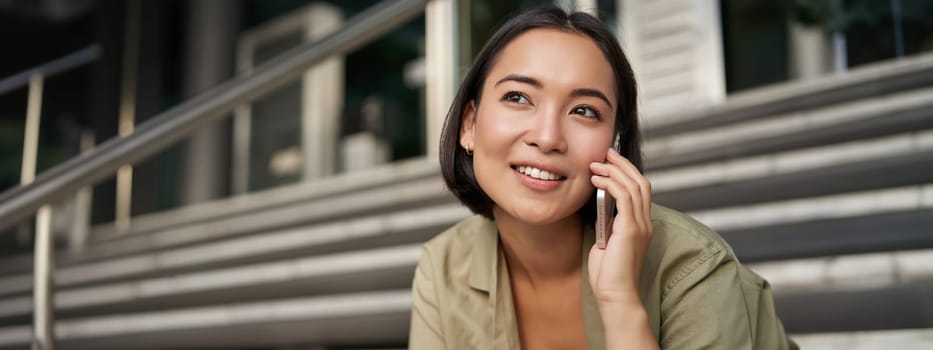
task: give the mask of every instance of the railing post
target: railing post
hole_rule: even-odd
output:
[[[51,230],[51,206],[47,204],[40,207],[37,214],[34,247],[33,330],[33,350],[47,350],[54,349],[54,328],[52,290],[52,272],[54,264],[53,243],[53,238]],[[30,77],[29,86],[23,156],[21,171],[21,184],[25,185],[31,183],[35,178],[38,149],[38,145],[43,87],[43,76],[37,72]]]
[[[123,76],[119,109],[119,125],[118,132],[120,137],[126,137],[133,133],[135,122],[139,41],[141,5],[139,0],[126,1],[127,15],[124,41]],[[117,170],[116,185],[116,202],[115,225],[119,231],[123,232],[129,229],[131,213],[133,168],[131,164],[124,164]]]
[[[441,131],[449,107],[454,95],[455,83],[460,80],[456,75],[457,70],[456,57],[458,57],[457,47],[454,43],[458,26],[457,22],[456,5],[453,0],[432,0],[425,7],[425,18],[426,52],[425,56],[426,74],[425,84],[426,96],[426,151],[428,159],[437,159]]]
[[[43,83],[43,77],[40,73],[36,73],[31,76],[28,87],[28,93],[27,110],[24,137],[24,144],[21,171],[21,184],[25,185],[30,183],[34,180],[36,172],[40,118]]]
[[[34,337],[32,350],[54,350],[54,309],[52,272],[54,267],[53,237],[51,225],[51,205],[43,205],[38,211],[36,221],[36,234],[34,260],[34,291],[33,295],[34,313],[34,322],[33,327]]]
[[[302,77],[301,128],[301,148],[303,161],[302,180],[309,181],[331,175],[337,172],[338,147],[340,135],[340,120],[344,97],[344,56],[336,55],[310,69]],[[305,38],[309,41],[316,41],[337,30],[343,25],[343,17],[336,8],[321,6],[309,11],[307,20],[310,25],[305,25]]]
[[[89,235],[90,229],[90,224],[91,206],[93,199],[93,193],[89,185],[78,190],[75,196],[74,201],[73,219],[68,241],[69,249],[70,253],[79,253],[83,251]],[[93,131],[85,129],[82,133],[80,143],[80,150],[82,154],[89,152],[94,148],[95,140]]]

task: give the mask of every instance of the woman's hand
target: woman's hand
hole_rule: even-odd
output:
[[[613,219],[610,235],[605,249],[600,249],[595,245],[590,249],[588,268],[590,282],[599,307],[605,328],[607,348],[613,349],[623,345],[641,344],[631,348],[657,348],[657,341],[653,336],[647,318],[647,313],[640,299],[638,285],[645,256],[652,237],[651,206],[651,185],[633,164],[614,150],[609,150],[606,163],[591,163],[590,168],[593,173],[592,182],[596,188],[606,190],[616,200],[617,215]]]
[[[618,213],[613,219],[609,238],[605,249],[592,248],[589,257],[589,277],[595,296],[600,304],[612,304],[640,302],[638,294],[638,282],[645,255],[652,236],[651,211],[651,190],[649,181],[640,174],[636,167],[614,150],[609,150],[606,163],[592,163],[590,167],[593,173],[592,182],[596,188],[606,190],[615,200],[615,205]]]

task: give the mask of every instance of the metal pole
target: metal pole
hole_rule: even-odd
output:
[[[51,232],[51,207],[47,204],[40,207],[37,214],[34,249],[33,328],[33,350],[45,350],[54,349],[54,326],[52,296],[53,238]],[[37,73],[31,76],[29,83],[29,89],[27,106],[26,127],[24,138],[24,149],[21,172],[21,184],[26,185],[34,181],[36,171],[43,85],[43,76]]]
[[[83,251],[89,235],[90,229],[90,222],[91,206],[93,199],[93,193],[90,186],[83,187],[77,191],[74,200],[74,215],[69,240],[69,249],[71,253],[79,253]],[[80,146],[81,153],[84,154],[93,149],[95,141],[93,131],[88,130],[84,130],[81,137]]]
[[[55,349],[54,322],[54,315],[53,284],[52,275],[54,266],[53,237],[51,226],[51,205],[44,205],[38,209],[36,221],[36,238],[34,252],[34,268],[33,317],[34,321],[33,328],[34,336],[32,350],[51,350]]]
[[[844,29],[839,29],[833,33],[833,70],[837,73],[845,72],[848,68],[847,53],[847,43],[846,34]],[[832,1],[832,12],[834,16],[840,14],[843,10],[841,1]]]
[[[445,116],[455,93],[455,85],[458,80],[455,76],[457,70],[456,66],[457,48],[454,44],[455,33],[457,29],[456,2],[452,0],[434,0],[427,4],[425,11],[426,40],[425,55],[426,77],[425,81],[426,111],[426,152],[429,159],[436,159],[439,151],[438,146]]]
[[[126,26],[125,31],[123,72],[118,129],[119,137],[127,137],[133,133],[135,122],[136,96],[137,88],[138,56],[139,49],[138,40],[139,36],[140,10],[141,6],[139,0],[132,0],[127,2]],[[131,164],[125,164],[118,169],[116,180],[116,200],[115,225],[118,231],[123,232],[129,229],[131,212],[133,168]]]
[[[232,160],[232,180],[231,178],[232,193],[236,195],[243,194],[248,191],[249,178],[249,152],[251,140],[251,110],[249,106],[245,105],[240,105],[235,110],[233,120],[232,151],[233,155]]]
[[[834,71],[838,73],[846,71],[848,67],[847,56],[847,45],[846,38],[844,32],[838,31],[833,34],[833,50],[834,54],[833,61]]]
[[[21,171],[21,184],[26,185],[34,181],[36,171],[41,105],[43,85],[43,76],[38,73],[31,75],[29,83],[29,88],[25,129],[23,153]]]
[[[892,19],[894,34],[896,57],[903,57],[905,53],[903,31],[903,17],[900,0],[891,0],[892,12]]]
[[[34,74],[40,74],[45,78],[50,78],[56,75],[70,70],[85,64],[95,61],[100,54],[100,48],[96,45],[91,45],[73,52],[57,59],[21,72],[9,77],[0,80],[0,95],[27,85]]]

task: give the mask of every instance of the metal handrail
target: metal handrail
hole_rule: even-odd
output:
[[[304,44],[261,66],[249,74],[232,79],[156,116],[141,125],[128,137],[111,139],[86,154],[71,159],[44,172],[31,184],[10,189],[0,194],[0,229],[12,226],[35,212],[41,205],[65,198],[70,193],[113,174],[120,166],[140,161],[172,145],[202,127],[230,114],[237,105],[248,103],[300,77],[306,69],[335,55],[345,54],[400,26],[423,12],[428,0],[387,0],[375,5],[350,19],[344,27],[320,40]]]
[[[24,86],[28,85],[31,77],[37,73],[41,75],[46,79],[58,74],[94,61],[100,56],[100,49],[98,45],[89,45],[52,61],[43,64],[26,70],[9,77],[0,80],[0,95]]]

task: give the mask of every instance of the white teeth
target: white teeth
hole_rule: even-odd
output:
[[[534,178],[544,180],[559,180],[560,176],[550,172],[529,166],[519,166],[517,169],[519,172]]]

